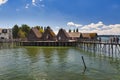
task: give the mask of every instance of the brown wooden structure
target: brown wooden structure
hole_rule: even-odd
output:
[[[97,33],[81,33],[79,39],[77,40],[82,41],[91,41],[95,40],[96,41],[98,37]]]
[[[57,35],[57,40],[60,41],[77,41],[78,40],[80,36],[80,32],[66,32],[66,30],[64,29],[60,29]]]
[[[42,37],[42,33],[40,33],[40,31],[36,28],[32,28],[29,33],[27,39],[29,41],[40,41]]]
[[[81,41],[77,43],[77,46],[82,49],[89,52],[97,53],[99,55],[100,54],[101,55],[113,57],[120,57],[120,43],[114,43],[106,42],[92,41]]]
[[[56,41],[56,36],[52,29],[49,27],[47,27],[44,32],[42,38],[43,41]]]
[[[70,38],[68,37],[70,37],[66,31],[65,29],[60,29],[57,35],[57,40],[60,41],[69,41]]]
[[[57,46],[55,47],[64,46],[70,46],[75,47],[77,44],[77,42],[73,41],[75,42],[67,42],[63,41],[65,42],[61,41],[22,41],[21,43],[20,41],[20,46]]]
[[[69,38],[71,40],[75,40],[76,42],[79,38],[81,33],[79,32],[68,32]]]

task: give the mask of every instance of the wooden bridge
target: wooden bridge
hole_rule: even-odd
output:
[[[113,57],[120,57],[120,43],[114,43],[116,42],[109,43],[111,42],[106,42],[92,41],[82,41],[77,43],[79,44],[77,46],[86,51],[95,52],[93,53],[98,53]]]

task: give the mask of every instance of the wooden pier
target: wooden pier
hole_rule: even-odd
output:
[[[20,46],[59,46],[57,47],[62,46],[73,46],[73,47],[77,45],[78,44],[74,41],[70,42],[66,42],[54,41],[22,41],[24,42],[20,42]]]
[[[112,43],[106,42],[92,41],[84,41],[76,43],[79,44],[77,46],[85,51],[96,53],[100,53],[100,54],[109,56],[114,57],[118,57],[119,56],[120,58],[120,43]]]
[[[92,41],[79,41],[81,42],[77,41],[66,42],[54,41],[31,41],[33,42],[29,41],[23,41],[18,44],[18,45],[23,46],[53,46],[57,47],[61,46],[66,47],[64,46],[77,47],[85,51],[96,53],[99,53],[103,55],[114,57],[115,56],[119,56],[120,58],[120,43],[114,43],[106,42]]]

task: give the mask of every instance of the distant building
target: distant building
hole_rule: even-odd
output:
[[[0,29],[0,40],[3,39],[13,39],[12,33],[12,29]]]
[[[36,28],[32,28],[29,33],[27,39],[29,41],[40,41],[42,38],[42,33],[40,33],[40,31]]]

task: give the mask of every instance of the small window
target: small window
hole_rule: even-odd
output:
[[[7,33],[7,29],[3,29],[2,32],[3,33]]]
[[[59,35],[59,40],[61,40],[61,37]]]
[[[1,37],[1,39],[4,39],[4,37]]]

